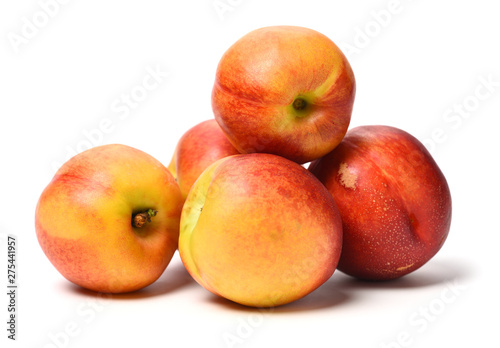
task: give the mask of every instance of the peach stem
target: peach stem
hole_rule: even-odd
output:
[[[148,209],[148,210],[134,214],[132,218],[132,226],[138,228],[140,228],[144,226],[147,222],[151,222],[151,218],[155,216],[157,216],[156,215],[158,211],[153,209]]]

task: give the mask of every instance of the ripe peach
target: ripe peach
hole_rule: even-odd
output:
[[[404,131],[393,127],[383,126],[362,126],[350,130],[339,146],[326,156],[311,163],[309,170],[326,186],[333,196],[338,206],[342,218],[344,234],[342,254],[338,266],[339,270],[355,277],[370,280],[383,280],[397,278],[414,271],[423,265],[435,255],[442,246],[448,234],[451,221],[451,197],[447,182],[439,167],[426,149],[416,138]]]
[[[96,147],[83,152],[70,159],[59,169],[52,180],[43,191],[36,207],[35,224],[38,241],[45,254],[58,271],[71,282],[91,290],[109,293],[117,293],[134,291],[153,283],[165,270],[178,246],[179,223],[183,200],[179,188],[169,171],[158,161],[146,153],[128,146],[115,144]]]
[[[310,293],[326,281],[334,273],[341,250],[342,236],[341,221],[334,201],[328,191],[314,176],[301,166],[282,157],[268,154],[249,154],[227,157],[216,162],[204,171],[193,186],[186,200],[182,211],[179,250],[182,261],[195,280],[208,290],[220,296],[247,306],[263,307],[276,306],[296,300]]]
[[[180,188],[184,199],[185,199],[192,185],[203,171],[210,165],[216,161],[227,156],[239,154],[239,152],[233,147],[224,134],[215,120],[211,119],[200,123],[188,130],[179,140],[168,168],[175,178]]]
[[[308,28],[289,26],[273,26],[255,30],[242,37],[226,51],[219,62],[212,94],[212,107],[217,121],[228,138],[237,150],[243,153],[265,152],[283,156],[299,163],[309,162],[326,154],[339,144],[346,132],[350,121],[355,93],[355,80],[350,64],[339,48],[325,35]]]

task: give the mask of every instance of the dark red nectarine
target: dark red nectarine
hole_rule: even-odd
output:
[[[384,280],[398,278],[420,268],[440,250],[448,234],[451,221],[451,198],[446,179],[434,160],[424,146],[416,138],[404,131],[393,127],[383,126],[362,126],[350,130],[339,146],[327,155],[311,163],[309,169],[328,189],[335,199],[342,218],[344,235],[342,252],[338,267],[342,272],[358,278],[370,280]]]

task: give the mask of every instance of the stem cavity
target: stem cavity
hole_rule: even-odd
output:
[[[295,99],[292,105],[295,110],[300,111],[304,110],[307,106],[308,105],[307,101],[299,97]]]

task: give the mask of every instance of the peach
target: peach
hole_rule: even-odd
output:
[[[36,206],[35,221],[36,233],[40,246],[54,267],[68,280],[90,290],[108,293],[122,293],[140,289],[154,282],[165,270],[178,246],[179,223],[183,200],[179,188],[170,172],[158,161],[148,154],[128,146],[115,144],[96,147],[83,152],[70,159],[59,169],[52,180],[43,191]]]
[[[194,184],[185,202],[181,216],[179,247],[180,256],[187,270],[198,283],[214,294],[247,306],[264,307],[276,306],[294,301],[310,293],[326,281],[334,272],[340,255],[342,239],[341,220],[334,201],[328,191],[314,176],[301,166],[284,158],[269,154],[247,154],[223,158],[206,169]]]
[[[326,36],[311,29],[292,26],[273,26],[258,29],[243,36],[224,53],[218,65],[212,95],[212,106],[215,118],[234,147],[242,153],[264,152],[279,155],[300,163],[305,163],[325,155],[338,145],[348,129],[355,96],[355,80],[350,64],[339,48]]]
[[[328,189],[334,197],[342,218],[344,235],[342,253],[338,266],[338,270],[355,277],[368,280],[385,280],[398,278],[414,271],[431,259],[441,248],[449,232],[451,221],[451,197],[447,181],[436,163],[424,146],[414,137],[403,130],[386,126],[361,126],[350,130],[339,146],[326,156],[311,163],[309,169]]]
[[[185,199],[192,185],[203,171],[210,165],[216,161],[227,156],[239,154],[239,152],[233,147],[224,134],[215,120],[211,119],[200,123],[188,130],[179,140],[168,168],[175,178],[179,186],[184,199]]]

